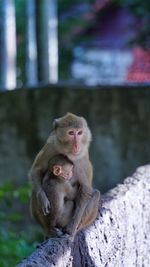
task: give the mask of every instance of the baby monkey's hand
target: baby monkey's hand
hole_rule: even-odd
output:
[[[38,192],[37,195],[39,206],[40,206],[42,211],[45,216],[49,214],[50,212],[50,203],[44,191],[42,190]]]

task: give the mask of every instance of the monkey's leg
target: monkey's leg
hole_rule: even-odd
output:
[[[63,228],[70,222],[73,215],[74,203],[74,201],[72,200],[66,200],[68,201],[64,201],[64,206],[57,221],[57,225],[59,228]]]
[[[49,192],[52,194],[50,194],[52,199],[51,204],[51,209],[49,214],[48,215],[44,215],[43,211],[41,206],[39,206],[38,200],[35,193],[33,193],[31,197],[30,206],[31,212],[33,217],[36,221],[43,229],[47,237],[48,236],[57,236],[58,234],[58,232],[56,228],[56,222],[59,215],[59,209],[60,211],[59,202],[59,198],[53,192]]]
[[[85,186],[84,188],[80,187],[80,189],[76,198],[76,205],[73,217],[72,218],[70,223],[66,226],[64,230],[69,234],[73,236],[74,236],[80,223],[84,212],[88,202],[93,198],[93,189],[89,187]]]
[[[84,212],[80,223],[77,229],[77,231],[83,230],[82,229],[87,227],[92,224],[95,219],[96,219],[97,215],[100,202],[100,192],[98,190],[94,190],[93,192],[93,196],[91,200],[88,201],[90,202],[88,202]]]
[[[38,221],[42,227],[46,235],[46,237],[54,237],[61,236],[63,234],[61,230],[57,228],[57,213],[55,217],[55,213],[50,214],[46,216],[42,213],[40,214],[39,215]]]

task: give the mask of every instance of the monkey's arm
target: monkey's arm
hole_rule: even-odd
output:
[[[49,148],[49,144],[47,142],[44,147],[42,149],[38,154],[35,159],[31,169],[29,173],[29,179],[32,185],[32,188],[35,193],[43,211],[43,212],[45,215],[49,213],[50,205],[50,203],[42,187],[42,183],[43,177],[47,169],[48,164],[48,160],[49,160],[51,156],[51,152]]]
[[[29,179],[31,180],[33,191],[35,192],[37,199],[42,211],[43,211],[43,214],[46,215],[49,213],[50,209],[50,203],[42,187],[42,179],[43,177],[41,176],[41,172],[36,168],[32,170],[29,175]]]
[[[85,157],[85,158],[77,164],[77,168],[75,170],[76,174],[75,172],[76,180],[78,181],[79,185],[79,190],[77,196],[75,200],[76,202],[76,206],[73,217],[71,221],[66,227],[66,232],[72,235],[74,235],[75,234],[80,223],[84,212],[86,208],[88,202],[92,200],[93,196],[93,189],[91,184],[92,182],[93,171],[91,163],[88,158],[89,157]]]

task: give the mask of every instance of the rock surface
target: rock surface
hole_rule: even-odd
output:
[[[102,203],[103,201],[102,208],[99,212],[96,221],[88,228],[77,235],[73,243],[64,237],[59,239],[50,239],[39,246],[35,252],[30,256],[22,261],[17,267],[51,267],[55,266],[60,267],[130,267],[150,267],[150,165],[142,167],[138,168],[136,172],[125,180],[123,184],[119,185],[103,196]]]

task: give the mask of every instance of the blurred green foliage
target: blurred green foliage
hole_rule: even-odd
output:
[[[97,17],[104,12],[103,10],[95,9],[97,8],[92,6],[97,2],[94,0],[71,0],[58,0],[58,16],[59,24],[58,22],[59,44],[59,80],[66,80],[70,78],[71,74],[71,70],[70,66],[72,61],[73,55],[73,50],[77,45],[81,45],[86,43],[88,39],[93,38],[89,33],[88,30],[94,28],[97,22]],[[146,48],[150,48],[150,1],[130,0],[115,0],[114,2],[110,2],[110,5],[114,5],[121,6],[128,8],[135,17],[137,21],[137,25],[134,25],[134,28],[137,33],[137,35],[135,39],[130,42],[133,43],[139,44]],[[26,8],[27,0],[15,0],[16,14],[17,38],[17,80],[18,86],[22,86],[25,82],[26,77],[25,76],[26,48],[26,18],[27,20]],[[41,57],[42,51],[41,46],[39,41],[43,36],[39,37],[42,33],[41,23],[42,23],[41,11],[43,2],[39,0],[35,0],[36,8],[36,21],[37,25],[36,30],[37,36],[38,56],[39,66],[40,66]],[[40,76],[41,71],[40,67],[38,68],[40,82],[42,78]],[[109,8],[109,5],[106,6]]]
[[[0,212],[0,267],[14,267],[20,261],[25,257],[30,254],[35,250],[38,241],[33,241],[33,235],[29,233],[29,228],[24,226],[23,224],[25,217],[24,206],[28,205],[30,193],[30,189],[28,185],[22,186],[16,189],[16,185],[11,182],[5,182],[0,188],[0,207],[1,205]],[[24,228],[24,230],[21,229]]]
[[[95,29],[97,22],[97,18],[106,11],[106,9],[113,5],[125,7],[130,10],[131,13],[135,19],[137,25],[133,25],[134,29],[136,33],[136,37],[131,40],[130,44],[133,45],[138,44],[145,48],[150,48],[150,1],[130,0],[120,0],[110,1],[110,4],[105,6],[107,7],[103,10],[95,7],[93,9],[93,4],[96,4],[96,1],[92,0],[85,0],[83,1],[79,0],[75,1],[63,0],[58,0],[59,28],[59,39],[60,69],[59,71],[60,75],[60,79],[66,78],[66,79],[70,77],[71,73],[69,72],[73,54],[72,53],[74,48],[78,45],[87,44],[89,39],[94,38],[89,33],[88,29]],[[64,75],[68,74],[68,77]]]
[[[67,0],[59,0],[58,3],[58,20],[59,48],[59,79],[62,80],[69,80],[71,76],[71,70],[70,66],[73,59],[73,49],[78,45],[86,42],[90,37],[86,32],[87,29],[92,27],[95,23],[95,19],[93,15],[92,16],[93,10],[93,4],[96,2],[93,0],[75,0],[71,1]]]
[[[136,38],[133,41],[133,43],[137,43],[145,48],[150,48],[150,1],[132,0],[116,0],[116,3],[129,9],[133,15],[136,19],[137,25],[135,25],[135,29],[138,33]]]

